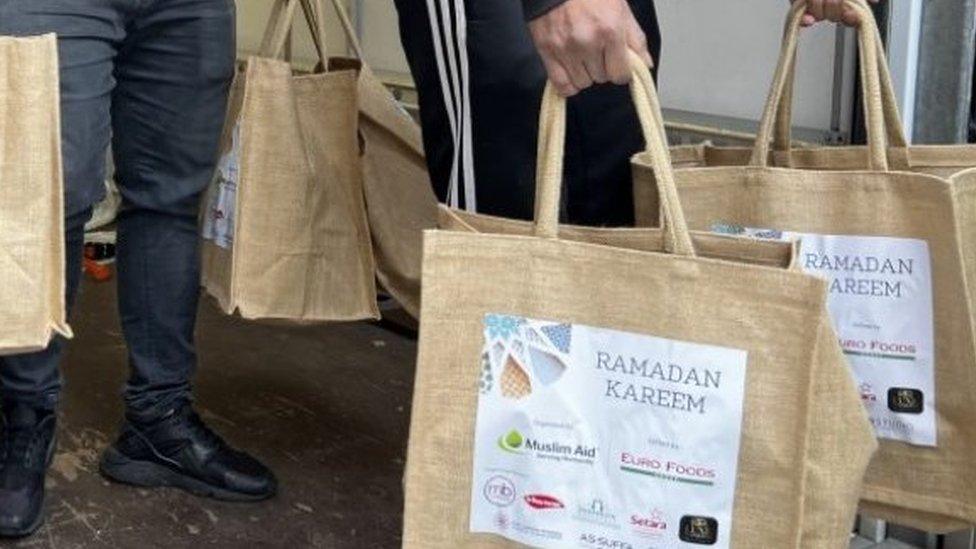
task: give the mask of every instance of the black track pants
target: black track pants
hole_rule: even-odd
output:
[[[483,213],[525,219],[532,217],[539,107],[547,73],[531,41],[520,0],[439,0],[396,0],[403,44],[418,89],[426,152],[434,186],[440,200]],[[627,88],[604,84],[586,91],[569,101],[564,212],[565,221],[577,224],[616,226],[633,224],[633,204],[629,158],[644,145]],[[660,36],[652,0],[631,0],[634,12],[647,34],[655,61],[659,60]]]

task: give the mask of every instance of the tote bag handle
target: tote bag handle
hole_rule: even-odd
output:
[[[873,28],[877,54],[884,121],[888,148],[889,163],[894,167],[907,169],[909,164],[907,151],[908,143],[898,105],[891,74],[888,66],[883,43],[877,25],[869,25]],[[787,154],[792,147],[792,108],[793,104],[796,61],[795,56],[792,61],[783,100],[778,111],[773,149],[780,153]]]
[[[316,15],[317,11],[322,11],[321,0],[277,0],[273,6],[268,26],[262,41],[261,56],[278,59],[283,57],[298,7],[302,8],[304,18],[309,28],[313,43],[317,54],[324,67],[328,65],[328,57],[325,26]]]
[[[845,6],[854,9],[861,19],[858,35],[860,48],[861,79],[864,86],[864,106],[867,122],[870,168],[879,171],[887,171],[889,167],[886,149],[886,127],[882,100],[881,77],[879,71],[878,33],[875,20],[866,0],[845,0]],[[783,48],[762,119],[759,132],[750,163],[754,166],[768,166],[770,146],[777,124],[777,116],[789,89],[788,80],[793,77],[801,21],[808,5],[806,0],[798,0],[791,8],[786,29]]]
[[[357,59],[364,60],[363,50],[357,34],[342,0],[330,0],[344,33],[348,43]],[[325,23],[324,5],[320,0],[316,0],[313,5],[312,16],[313,24],[321,29],[321,35],[325,36]]]
[[[694,256],[695,252],[686,220],[678,198],[657,92],[649,69],[636,53],[630,52],[630,61],[632,73],[631,92],[646,142],[647,152],[650,156],[660,198],[664,223],[666,251],[683,256]],[[541,106],[538,154],[535,224],[535,236],[549,238],[557,238],[564,163],[566,127],[566,100],[556,93],[551,83],[547,83]]]

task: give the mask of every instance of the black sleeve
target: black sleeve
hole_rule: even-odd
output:
[[[567,0],[522,0],[525,17],[527,21],[533,20],[565,2]]]

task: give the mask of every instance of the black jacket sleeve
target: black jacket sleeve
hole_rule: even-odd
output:
[[[567,0],[522,0],[525,17],[527,21],[533,20],[565,2]]]

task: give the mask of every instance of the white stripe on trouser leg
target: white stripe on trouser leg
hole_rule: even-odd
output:
[[[443,30],[438,17],[438,11],[443,12],[442,0],[426,0],[431,31],[431,35],[438,69],[438,74],[441,85],[445,109],[447,113],[454,144],[453,159],[447,197],[448,204],[455,208],[459,207],[458,173],[460,136],[458,125],[459,114],[455,99],[456,95],[452,95],[450,86],[453,79],[448,77],[448,64],[443,45],[445,38]],[[452,44],[451,40],[445,43]]]
[[[464,199],[465,209],[472,212],[477,212],[476,184],[473,154],[473,149],[469,67],[467,41],[467,34],[465,0],[457,0],[455,16],[458,56],[460,61],[461,75],[460,87],[461,91],[461,119],[462,139],[461,162],[464,178]]]
[[[438,0],[440,11],[440,30],[443,35],[447,70],[451,77],[450,81],[453,91],[455,114],[457,124],[454,136],[454,169],[462,175],[468,173],[464,166],[463,143],[465,120],[463,116],[463,97],[467,88],[458,67],[459,63],[458,59],[462,54],[458,47],[457,34],[455,28],[457,19],[451,17],[451,6],[453,1],[456,5],[454,11],[457,15],[463,8],[463,0]],[[471,209],[469,202],[471,198],[466,191],[462,195],[458,187],[458,183],[456,177],[454,181],[455,191],[455,201],[458,194],[461,194],[461,201],[467,209]],[[458,29],[464,29],[467,25],[461,25]],[[453,204],[456,208],[458,203]]]

